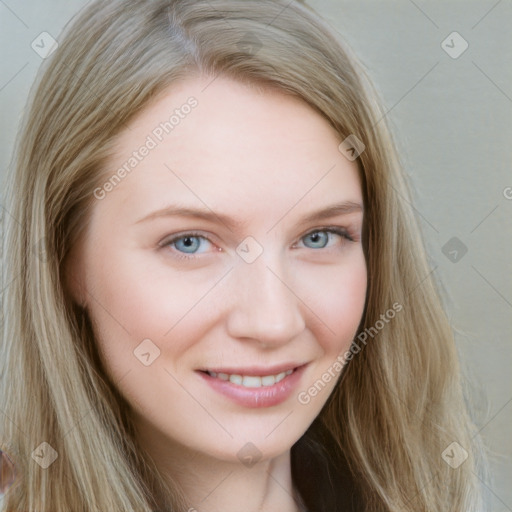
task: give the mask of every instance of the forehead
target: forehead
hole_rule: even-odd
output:
[[[182,204],[235,212],[234,214],[278,216],[295,204],[297,208],[343,200],[361,201],[361,192],[357,164],[345,158],[338,149],[340,138],[328,121],[301,99],[273,90],[256,89],[224,77],[211,78],[194,77],[173,85],[134,118],[117,139],[115,153],[108,163],[107,177],[123,167],[126,171],[106,200],[129,204],[132,214],[139,216],[178,200]]]

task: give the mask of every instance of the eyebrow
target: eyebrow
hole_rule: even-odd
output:
[[[243,229],[246,223],[236,220],[225,214],[220,213],[216,213],[209,209],[202,209],[194,208],[178,205],[170,205],[153,212],[138,220],[136,224],[158,218],[175,216],[195,218],[213,222],[219,221],[231,230]],[[363,207],[360,203],[351,201],[345,201],[340,203],[336,203],[308,214],[301,219],[301,223],[309,223],[319,221],[336,216],[346,215],[357,212],[363,212]],[[281,219],[287,215],[286,213]]]

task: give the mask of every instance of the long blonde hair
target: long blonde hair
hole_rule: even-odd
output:
[[[365,209],[363,244],[368,270],[367,301],[359,332],[373,328],[395,302],[403,308],[345,367],[342,377],[322,412],[294,449],[292,472],[298,483],[303,482],[299,445],[318,447],[318,462],[333,483],[333,494],[343,475],[352,480],[364,510],[396,512],[405,510],[467,512],[480,510],[477,473],[479,453],[462,392],[454,341],[424,249],[422,235],[408,204],[410,193],[380,99],[365,70],[351,52],[308,7],[282,0],[101,0],[88,5],[67,29],[53,55],[46,61],[31,98],[15,153],[15,170],[9,177],[6,235],[7,274],[12,281],[6,290],[0,413],[0,446],[15,461],[18,478],[6,494],[5,510],[38,512],[125,511],[149,512],[157,506],[181,512],[188,508],[177,485],[161,475],[150,457],[138,445],[125,402],[100,365],[88,316],[72,301],[64,286],[63,264],[71,246],[79,239],[95,201],[93,191],[101,182],[115,138],[131,119],[171,84],[197,70],[212,77],[221,74],[246,83],[272,87],[301,98],[323,115],[339,133],[340,141],[353,134],[366,145],[358,160],[362,178]],[[46,470],[34,461],[33,452],[47,442],[59,456]],[[468,459],[454,469],[442,454],[453,442],[469,453]],[[330,510],[318,491],[303,498],[312,510]]]

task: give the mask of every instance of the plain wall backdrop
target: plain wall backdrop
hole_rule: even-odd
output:
[[[403,0],[309,0],[309,4],[349,43],[373,79],[385,103],[388,118],[397,139],[414,193],[413,207],[426,240],[432,271],[442,287],[444,301],[456,336],[459,351],[475,405],[472,412],[490,451],[493,480],[484,483],[491,489],[492,510],[498,512],[512,511],[512,435],[512,345],[511,341],[512,315],[512,243],[512,15],[512,2],[508,0],[449,1]],[[58,41],[60,32],[69,19],[89,2],[85,0],[0,0],[0,47],[2,53],[0,83],[1,124],[0,141],[1,181],[7,176],[18,126],[30,87],[43,58],[33,49],[45,31]],[[2,291],[13,278],[2,273]],[[2,197],[0,215],[7,216]]]

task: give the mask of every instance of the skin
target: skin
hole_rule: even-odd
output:
[[[351,345],[363,312],[368,276],[361,242],[362,210],[314,222],[303,222],[304,215],[345,200],[363,205],[358,167],[339,152],[340,137],[323,117],[301,100],[276,91],[258,90],[229,79],[194,76],[174,85],[141,112],[119,136],[115,153],[108,164],[110,177],[172,112],[193,95],[199,103],[104,199],[96,200],[86,232],[71,254],[69,266],[70,285],[75,300],[87,308],[95,330],[98,349],[109,376],[131,406],[140,441],[164,472],[179,482],[191,507],[207,512],[298,510],[290,474],[290,449],[317,416],[337,382],[334,378],[305,406],[296,397],[318,380]],[[275,365],[285,362],[308,363],[296,388],[282,404],[260,408],[242,407],[209,387],[195,370],[225,365],[238,367]],[[193,208],[208,208],[245,224],[237,229],[229,229],[223,222],[173,216],[137,221],[177,200]],[[147,367],[133,353],[144,339],[151,339],[161,354]],[[250,265],[235,250],[250,235],[264,250]],[[262,458],[252,468],[242,464],[236,453],[249,442],[256,446]],[[161,247],[159,243],[194,230],[206,238],[193,238],[189,250],[182,239]],[[307,234],[328,226],[345,228],[352,240],[322,231],[318,239]],[[178,254],[192,255],[195,259],[179,260]]]

